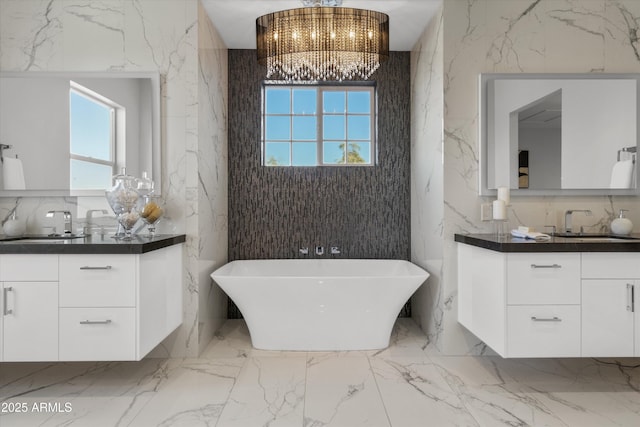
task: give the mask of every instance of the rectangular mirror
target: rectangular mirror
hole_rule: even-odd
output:
[[[480,195],[495,195],[498,187],[509,187],[514,195],[613,195],[638,194],[637,153],[640,131],[640,74],[481,74],[480,79]]]
[[[105,189],[111,188],[111,177],[125,167],[128,174],[140,177],[144,171],[154,180],[157,192],[161,191],[160,79],[157,72],[106,72],[102,73],[80,72],[0,72],[0,141],[2,158],[0,180],[0,197],[33,196],[103,196]]]

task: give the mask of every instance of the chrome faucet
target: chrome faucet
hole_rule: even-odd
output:
[[[333,255],[339,255],[341,253],[339,247],[335,246],[331,246],[330,249],[330,254]]]
[[[72,216],[70,212],[71,211],[67,211],[51,210],[53,211],[49,211],[46,215],[47,218],[52,218],[54,217],[56,213],[62,213],[64,222],[64,234],[72,234]]]
[[[565,232],[568,233],[572,233],[572,214],[576,212],[580,212],[585,213],[586,216],[591,216],[593,211],[589,210],[567,210],[565,213]]]
[[[321,256],[324,255],[324,247],[320,246],[316,246],[315,249],[315,253],[317,256]]]

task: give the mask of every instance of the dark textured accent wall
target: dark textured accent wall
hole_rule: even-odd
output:
[[[329,246],[338,246],[341,252],[339,258],[367,258],[410,259],[410,52],[392,52],[389,61],[382,65],[372,78],[376,81],[378,101],[378,164],[373,167],[267,167],[261,166],[261,85],[267,71],[257,63],[255,50],[229,50],[229,259],[301,258],[298,248],[309,247],[309,257],[314,257],[313,246],[324,246],[327,254]]]

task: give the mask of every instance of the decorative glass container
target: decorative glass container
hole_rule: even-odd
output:
[[[160,220],[164,213],[164,204],[160,196],[150,195],[141,198],[142,204],[141,202],[142,207],[140,209],[140,216],[142,220],[147,226],[149,237],[153,237],[155,235],[156,225]]]
[[[106,191],[106,197],[109,204],[114,212],[119,223],[124,230],[124,237],[120,237],[124,240],[131,240],[131,231],[137,222],[140,216],[137,206],[140,197],[137,191],[137,180],[134,176],[127,175],[123,167],[122,173],[113,177],[113,181],[114,185],[111,189]]]

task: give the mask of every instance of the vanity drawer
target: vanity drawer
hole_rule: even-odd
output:
[[[37,282],[54,281],[58,281],[58,255],[34,254],[3,254],[0,258],[0,281],[33,281]]]
[[[507,303],[528,305],[537,304],[580,304],[580,289],[581,277],[579,253],[509,253],[507,264]]]
[[[135,345],[136,329],[134,308],[61,308],[59,316],[59,346],[60,360],[71,361],[102,361],[135,360],[136,356]]]
[[[579,357],[581,353],[580,337],[581,333],[580,320],[580,305],[550,305],[546,306],[511,306],[507,308],[507,357]]]
[[[108,255],[78,255],[60,256],[60,295],[59,299],[61,307],[134,307],[136,300],[136,255]]]

